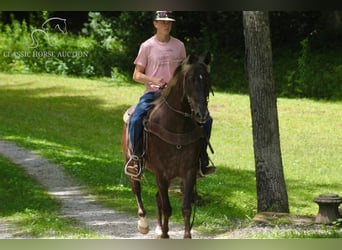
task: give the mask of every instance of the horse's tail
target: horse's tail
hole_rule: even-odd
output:
[[[40,29],[36,29],[31,32],[31,37],[32,43],[30,47],[31,48],[37,48],[39,45],[39,43],[36,37],[35,38],[35,33],[38,32],[42,32],[45,36],[47,40],[48,44],[50,44],[49,36],[48,35],[44,30]]]
[[[37,31],[38,31],[40,30],[36,29],[31,32],[31,36],[32,44],[31,43],[30,48],[34,48],[38,47],[39,43],[34,35]]]

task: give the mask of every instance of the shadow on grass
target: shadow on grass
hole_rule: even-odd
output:
[[[55,162],[64,166],[69,173],[91,187],[120,184],[122,178],[123,160],[121,146],[122,115],[129,105],[123,105],[106,108],[103,101],[97,98],[82,95],[82,90],[76,95],[72,93],[68,94],[67,90],[57,87],[26,89],[27,84],[20,84],[20,89],[14,89],[13,85],[0,87],[1,100],[0,101],[1,137],[15,142],[20,145],[36,151]]]
[[[225,165],[226,166],[217,166],[217,171],[214,175],[198,180],[198,191],[203,200],[204,207],[207,207],[208,211],[217,211],[217,216],[226,216],[230,218],[243,218],[250,217],[255,209],[256,200],[255,187],[255,175],[254,171],[235,169]]]
[[[51,213],[59,208],[59,204],[48,195],[43,188],[30,178],[25,171],[21,169],[17,166],[6,159],[0,156],[0,173],[2,180],[0,186],[0,215],[5,217],[19,213],[24,213],[28,214],[33,212],[31,211],[38,211],[41,213]]]
[[[197,191],[200,197],[196,204],[196,223],[201,225],[205,224],[209,225],[214,224],[223,227],[230,223],[237,218],[244,219],[252,216],[256,206],[255,195],[254,171],[237,170],[226,167],[219,167],[217,173],[206,178],[198,179],[197,184]],[[104,197],[115,197],[110,202],[114,207],[118,207],[117,200],[121,198],[120,209],[136,214],[137,210],[136,202],[132,192],[129,188],[113,186],[102,190]],[[146,172],[142,182],[142,195],[145,207],[149,216],[154,218],[156,215],[155,195],[156,191],[154,177],[151,173]],[[175,181],[175,187],[169,190],[171,204],[173,209],[171,221],[176,221],[182,223],[183,219],[181,210],[182,206],[182,195],[178,181]]]

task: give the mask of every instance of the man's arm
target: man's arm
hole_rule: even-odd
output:
[[[150,85],[156,85],[159,87],[161,87],[165,85],[165,81],[161,78],[156,78],[147,76],[145,73],[145,69],[143,66],[136,64],[135,67],[133,75],[133,80],[135,80],[137,82]]]

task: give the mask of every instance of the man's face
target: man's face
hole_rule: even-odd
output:
[[[157,32],[158,33],[165,34],[169,34],[171,30],[172,26],[172,22],[170,21],[154,21],[154,27],[156,28]]]

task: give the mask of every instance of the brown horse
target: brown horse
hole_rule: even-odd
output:
[[[192,211],[192,203],[197,174],[199,167],[199,157],[201,146],[205,137],[202,125],[205,123],[209,116],[208,107],[209,92],[211,91],[210,80],[208,69],[211,58],[209,52],[203,59],[196,56],[188,56],[177,68],[171,80],[166,88],[162,90],[161,95],[157,98],[151,111],[148,117],[144,123],[144,146],[145,151],[144,168],[155,174],[157,189],[156,199],[157,207],[157,226],[156,231],[159,237],[164,238],[169,238],[168,232],[169,230],[168,224],[172,211],[168,194],[168,190],[171,180],[177,177],[182,179],[183,201],[182,211],[185,225],[184,238],[191,238],[191,224],[190,219]],[[138,228],[141,233],[147,233],[149,229],[146,218],[146,214],[141,197],[141,183],[131,178],[131,186],[136,198],[138,206],[138,217],[139,215]],[[129,160],[131,152],[128,141],[127,124],[123,127],[122,144],[125,161]]]

